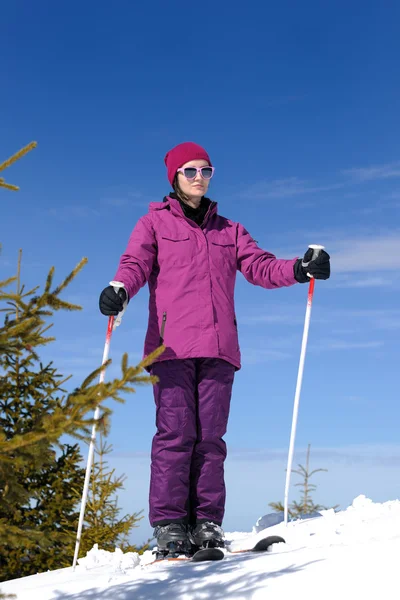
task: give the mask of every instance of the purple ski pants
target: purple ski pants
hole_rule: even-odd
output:
[[[152,373],[160,379],[153,387],[156,406],[156,423],[157,431],[153,439],[151,457],[151,473],[149,503],[150,507],[149,518],[152,526],[167,524],[171,522],[195,523],[210,521],[221,524],[224,516],[225,500],[224,463],[227,452],[223,437],[226,432],[235,367],[229,363],[220,359],[197,358],[193,359],[160,361],[152,366]]]

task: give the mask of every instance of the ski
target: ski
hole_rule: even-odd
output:
[[[157,558],[156,558],[151,562],[147,563],[146,567],[147,566],[163,563],[178,562],[187,562],[191,560],[191,557],[183,555],[179,556],[168,556]]]
[[[192,562],[197,562],[214,561],[221,560],[226,556],[222,549],[218,548],[205,548],[197,551],[189,560]]]
[[[229,546],[223,549],[221,548],[205,548],[197,550],[192,556],[186,556],[182,555],[178,556],[166,556],[162,558],[155,559],[151,564],[175,562],[189,563],[192,562],[199,562],[218,561],[235,554],[256,553],[268,552],[272,545],[278,543],[285,543],[285,539],[279,536],[268,536],[261,539],[250,548],[237,550],[230,550]]]
[[[280,543],[286,543],[284,538],[280,536],[268,536],[261,539],[252,547],[247,549],[235,550],[230,550],[229,547],[227,548],[228,554],[252,553],[267,552],[273,544]]]
[[[153,562],[148,564],[164,563],[175,562],[201,562],[221,560],[224,558],[225,554],[222,549],[218,548],[201,548],[188,557],[188,555],[170,556],[166,555],[165,557],[156,558]]]

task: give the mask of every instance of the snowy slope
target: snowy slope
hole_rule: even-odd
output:
[[[273,552],[266,554],[227,555],[221,562],[197,564],[190,563],[148,564],[152,559],[150,551],[142,557],[132,553],[124,555],[120,552],[109,553],[94,548],[80,563],[75,572],[68,568],[11,581],[0,585],[1,591],[17,594],[18,600],[154,600],[162,599],[197,600],[262,600],[266,599],[343,600],[373,599],[400,600],[400,500],[378,504],[360,495],[347,510],[336,513],[326,510],[321,517],[301,522],[290,523],[286,528],[282,523],[257,534],[233,533],[227,535],[236,549],[249,547],[256,540],[271,534],[283,535],[287,543],[273,546]]]

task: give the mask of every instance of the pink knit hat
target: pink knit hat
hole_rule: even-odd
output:
[[[185,142],[176,146],[167,153],[164,160],[167,168],[167,175],[170,183],[172,186],[177,170],[184,164],[192,160],[202,159],[208,161],[209,165],[213,166],[206,150],[197,144],[192,142]]]

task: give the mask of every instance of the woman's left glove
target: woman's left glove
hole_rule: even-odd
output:
[[[330,257],[328,253],[323,250],[322,249],[315,260],[312,260],[313,253],[313,249],[309,248],[302,259],[298,259],[294,265],[294,278],[300,283],[305,283],[311,280],[307,275],[308,272],[313,278],[324,280],[328,279],[330,276]]]
[[[125,288],[120,288],[115,291],[115,288],[111,285],[109,285],[101,292],[99,300],[99,305],[100,311],[103,315],[110,316],[116,316],[124,309],[124,304],[127,300],[127,294]]]

